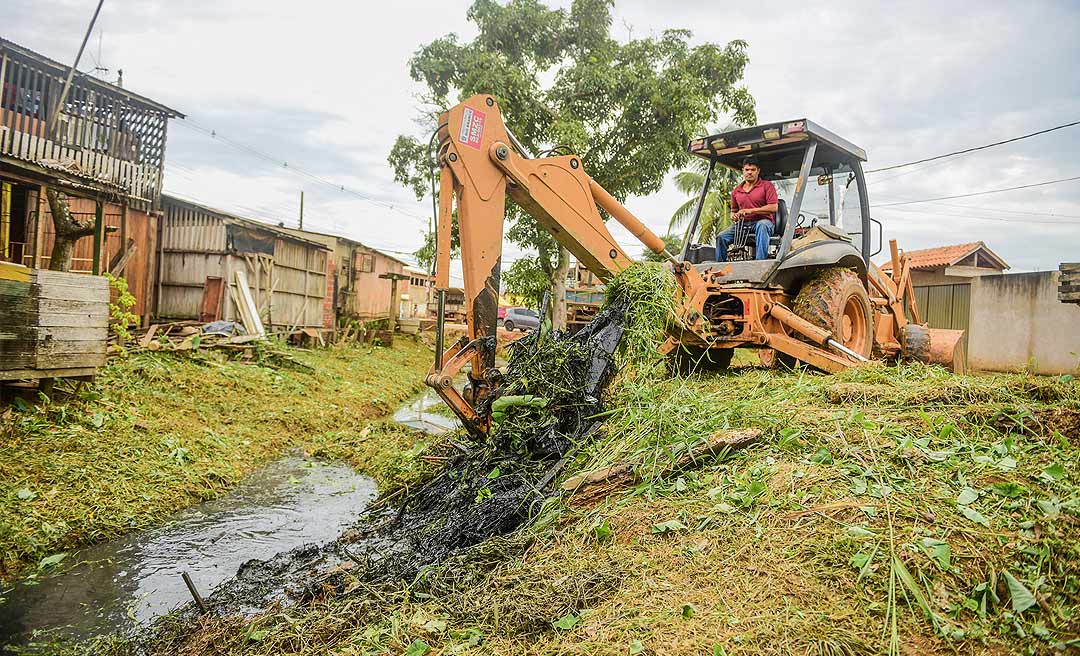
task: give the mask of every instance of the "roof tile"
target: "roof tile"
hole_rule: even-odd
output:
[[[977,250],[981,249],[1000,260],[982,241],[968,243],[949,245],[925,249],[903,251],[910,260],[912,269],[928,269],[953,265]],[[891,262],[887,261],[880,267],[884,271],[891,271]],[[1009,267],[1002,261],[1005,269]]]

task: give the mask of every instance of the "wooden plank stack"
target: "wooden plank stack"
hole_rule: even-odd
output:
[[[0,359],[0,380],[56,378],[93,375],[106,359],[110,294],[107,281],[102,277],[18,267],[8,265],[0,269]]]
[[[1075,303],[1080,304],[1080,263],[1062,263],[1059,267],[1060,274],[1058,292],[1059,300],[1064,303]]]

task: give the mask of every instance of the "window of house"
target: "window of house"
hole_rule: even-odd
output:
[[[374,254],[361,254],[360,259],[360,273],[369,273],[374,272],[375,268],[374,266],[375,262]]]

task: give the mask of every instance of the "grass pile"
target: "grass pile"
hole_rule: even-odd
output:
[[[375,421],[421,389],[421,377],[431,358],[429,349],[402,339],[393,349],[347,346],[308,352],[290,350],[291,358],[305,366],[274,367],[148,352],[111,360],[101,371],[94,386],[73,398],[31,405],[20,404],[4,411],[0,420],[0,558],[0,576],[10,576],[60,550],[75,548],[156,524],[176,510],[225,493],[257,467],[298,446],[311,454],[345,460],[389,487],[413,481],[429,469],[410,452],[415,434],[390,423]]]
[[[637,408],[607,417],[626,453],[639,454],[709,435],[722,427],[758,427],[768,436],[763,443],[690,472],[652,477],[587,509],[550,503],[533,526],[467,550],[414,580],[314,602],[301,608],[273,610],[251,621],[215,620],[177,632],[150,649],[150,653],[231,654],[729,654],[1017,654],[1068,651],[1080,645],[1080,505],[1080,388],[1074,380],[1013,374],[962,377],[916,363],[898,368],[869,368],[836,376],[742,368],[726,375],[702,375],[656,382],[656,408],[648,413],[644,395]]]
[[[678,283],[672,271],[660,263],[643,262],[634,264],[618,274],[607,284],[605,307],[624,305],[627,309],[626,330],[618,353],[621,366],[631,368],[637,376],[657,375],[665,364],[658,349],[663,340],[665,331],[676,318]]]

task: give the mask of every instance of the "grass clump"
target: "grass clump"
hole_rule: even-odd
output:
[[[277,368],[158,353],[141,353],[111,360],[100,372],[95,386],[70,399],[9,408],[0,424],[0,574],[8,577],[51,553],[106,540],[132,530],[151,526],[182,507],[224,494],[258,466],[300,446],[313,455],[346,460],[387,487],[416,479],[426,468],[408,453],[415,435],[392,424],[374,421],[420,390],[422,374],[431,352],[417,344],[401,339],[394,349],[350,346],[289,354],[305,367]]]
[[[667,328],[675,321],[679,288],[674,273],[662,264],[653,262],[641,262],[632,265],[618,274],[607,284],[605,306],[624,305],[627,309],[626,327],[618,354],[622,365],[631,365],[643,375],[657,373],[663,362],[663,357],[658,350]]]

